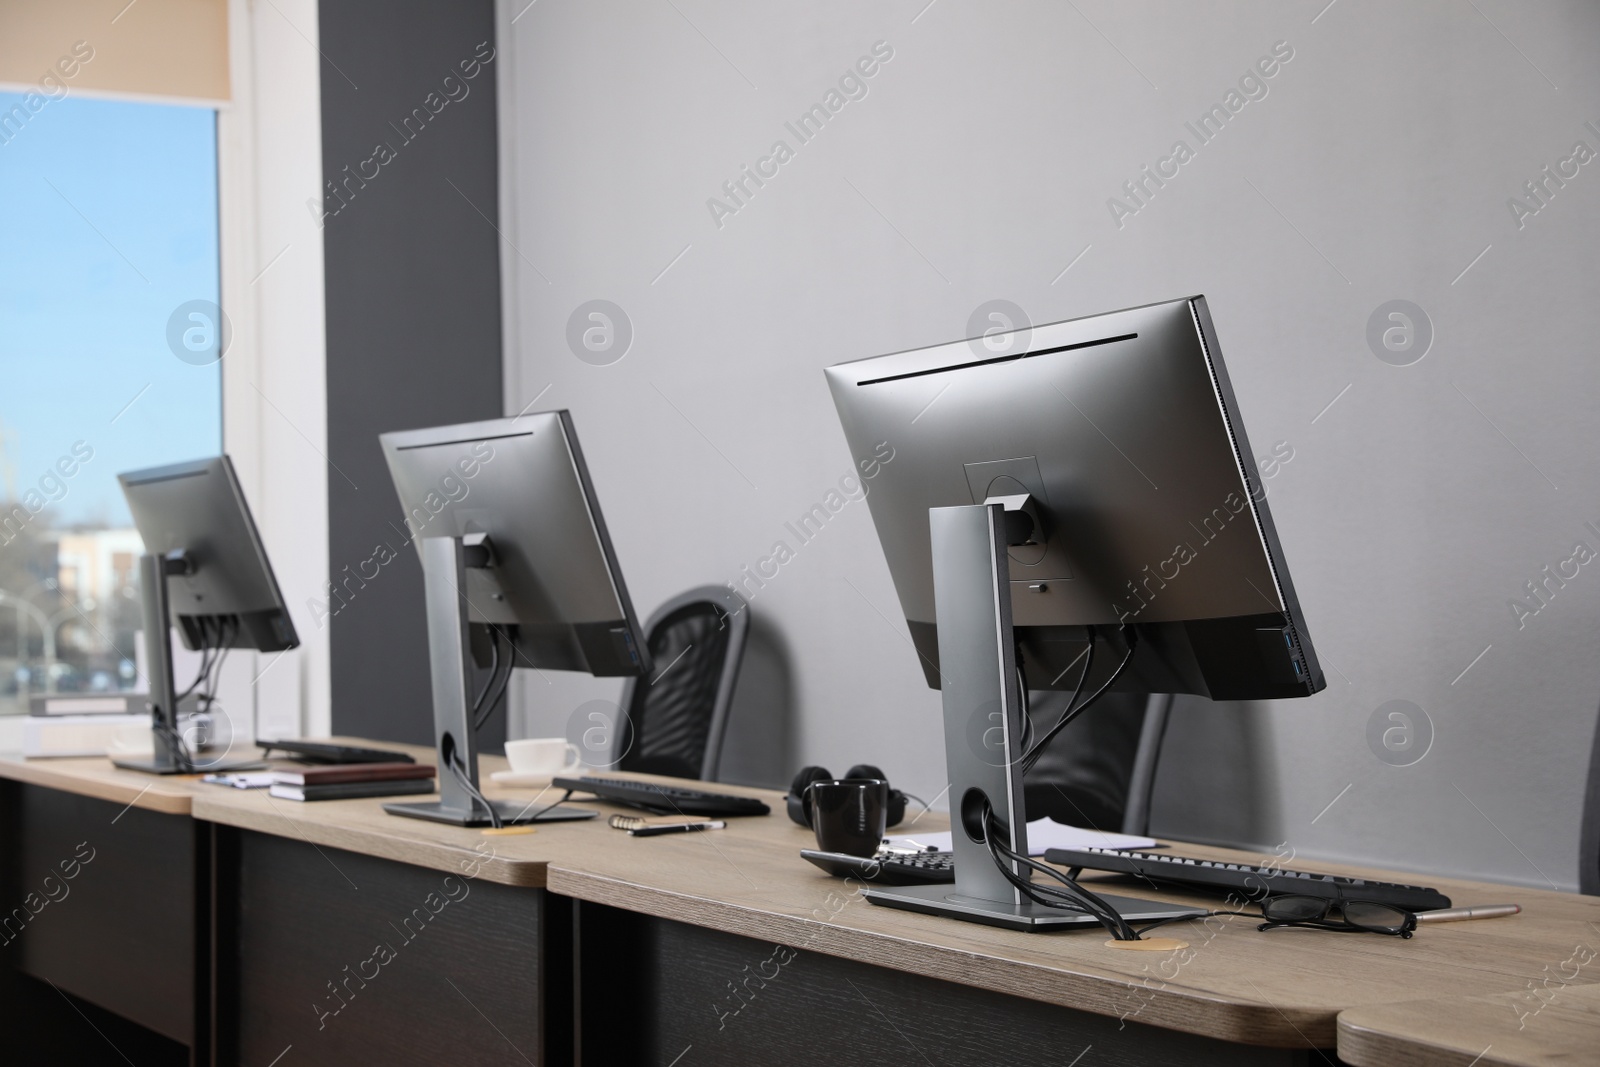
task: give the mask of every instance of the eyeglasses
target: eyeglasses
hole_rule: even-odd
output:
[[[1272,897],[1262,902],[1261,908],[1264,921],[1257,929],[1264,931],[1275,927],[1298,926],[1349,932],[1372,932],[1410,938],[1417,924],[1416,914],[1389,905],[1359,901],[1339,901],[1316,897],[1292,895]],[[1330,913],[1339,912],[1339,919],[1329,919]]]

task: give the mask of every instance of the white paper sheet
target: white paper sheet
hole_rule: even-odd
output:
[[[1052,848],[1074,849],[1088,847],[1115,849],[1134,849],[1154,847],[1154,838],[1099,831],[1071,826],[1044,818],[1028,822],[1027,832],[1030,856],[1038,856]],[[940,851],[949,851],[952,847],[952,839],[949,830],[929,833],[894,836],[885,839],[890,848],[933,848]]]

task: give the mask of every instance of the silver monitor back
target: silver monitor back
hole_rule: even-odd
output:
[[[271,652],[295,648],[299,641],[230,459],[223,456],[122,473],[117,476],[146,552],[161,556],[180,551],[188,554],[190,572],[167,577],[168,610],[187,648],[229,646]]]
[[[1072,688],[1090,625],[1108,634],[1124,623],[1139,630],[1138,653],[1117,688],[1145,692],[1186,692],[1224,700],[1304,696],[1324,688],[1203,297],[1198,296],[832,366],[826,375],[852,454],[859,460],[882,457],[881,442],[894,449],[867,499],[903,609],[931,687],[939,684],[928,510],[1026,493],[1035,501],[1040,529],[1034,543],[1009,549],[1012,613],[1033,688]]]
[[[273,652],[295,648],[299,641],[229,457],[224,456],[122,473],[117,476],[145,549],[139,560],[147,701],[152,717],[152,756],[115,758],[118,767],[163,775],[236,769],[254,765],[225,765],[219,762],[196,763],[180,733],[170,631],[175,624],[189,649],[233,647]]]
[[[649,671],[648,650],[630,601],[568,412],[563,410],[455,425],[381,434],[380,441],[405,517],[405,532],[421,555],[423,538],[488,534],[495,565],[466,569],[464,594],[470,624],[501,624],[514,637],[517,666],[580,671],[602,676],[637,675]],[[473,625],[475,658],[483,662],[485,627]]]

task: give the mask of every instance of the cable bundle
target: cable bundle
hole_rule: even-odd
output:
[[[1114,908],[1070,877],[1009,847],[1005,829],[991,807],[985,813],[985,837],[992,858],[1007,881],[1028,899],[1044,907],[1084,912],[1094,917],[1118,940],[1139,940],[1139,934]],[[1125,655],[1106,682],[1081,703],[1077,703],[1092,670],[1097,633],[1090,626],[1087,658],[1072,695],[1055,724],[1034,742],[1027,702],[1027,689],[1019,661],[1018,673],[1023,705],[1023,753],[1018,762],[1023,775],[1035,765],[1045,749],[1068,725],[1103,696],[1118,680],[1132,660],[1137,640],[1136,632],[1124,626],[1122,630],[1127,646]],[[1017,872],[1016,866],[1051,879],[1058,885],[1039,884]]]
[[[1037,741],[1026,747],[1020,762],[1021,769],[1024,774],[1034,766],[1052,740],[1068,725],[1095,703],[1117,682],[1131,662],[1137,643],[1137,632],[1124,626],[1122,630],[1128,651],[1104,684],[1080,704],[1073,706],[1082,690],[1092,668],[1096,636],[1094,628],[1089,628],[1090,641],[1088,656],[1074,692],[1056,723]],[[1025,730],[1031,735],[1031,721],[1026,716],[1026,698],[1024,694]],[[1027,735],[1023,741],[1027,745]]]
[[[209,713],[216,700],[216,688],[220,681],[221,668],[230,650],[229,641],[238,634],[238,620],[232,617],[226,617],[216,620],[216,644],[212,644],[208,629],[212,618],[201,616],[198,621],[201,633],[201,664],[194,680],[184,691],[175,694],[174,707],[165,710],[166,716],[156,718],[153,725],[166,739],[182,772],[191,773],[195,770],[195,764],[178,724],[182,701],[198,690],[197,711]],[[230,622],[233,628],[231,634],[229,628]]]
[[[514,665],[514,646],[510,639],[499,626],[491,626],[492,644],[490,673],[482,691],[474,701],[469,717],[474,731],[481,729],[500,702],[506,692]],[[500,674],[502,640],[507,648],[504,674]]]
[[[1064,874],[1014,850],[1004,843],[1005,829],[991,809],[985,817],[986,840],[997,867],[1011,884],[1030,900],[1045,907],[1084,912],[1094,917],[1118,940],[1139,940],[1139,934],[1111,905]],[[1040,885],[1017,873],[1012,867],[1013,862],[1055,880],[1060,886]]]

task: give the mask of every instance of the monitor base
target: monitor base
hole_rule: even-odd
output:
[[[383,808],[389,814],[460,826],[482,827],[492,825],[491,820],[480,810],[471,813],[452,807],[447,809],[440,801],[407,803],[384,803]],[[540,813],[534,804],[503,801],[491,801],[505,825],[517,825],[541,822],[573,821],[594,818],[600,813],[592,810],[556,807]]]
[[[227,773],[245,771],[258,771],[267,769],[268,764],[259,760],[209,763],[197,760],[187,769],[173,761],[161,760],[153,757],[147,758],[113,758],[111,763],[118,768],[160,775]]]
[[[950,884],[863,888],[862,894],[870,903],[1005,928],[1036,932],[1083,926],[1100,927],[1100,922],[1088,913],[1047,907],[1027,900],[1019,904],[962,895]],[[1126,919],[1132,922],[1205,915],[1202,909],[1110,894],[1096,894]]]

